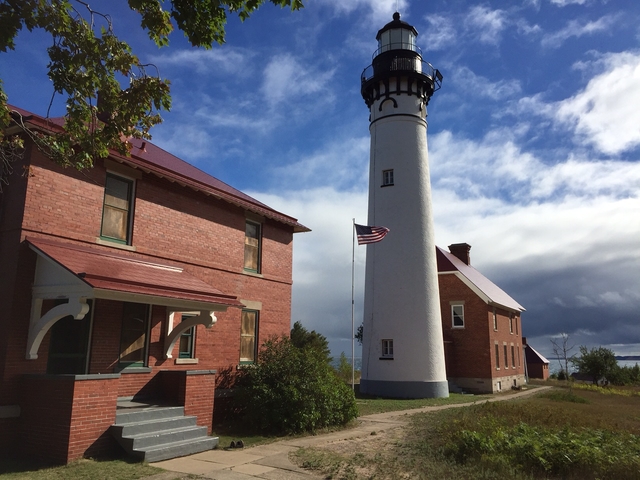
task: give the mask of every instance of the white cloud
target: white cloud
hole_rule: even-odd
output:
[[[490,44],[498,44],[500,40],[502,32],[506,26],[506,12],[500,9],[492,10],[485,6],[476,6],[471,8],[464,22],[467,28],[481,43]]]
[[[362,187],[368,182],[368,165],[370,141],[368,137],[342,139],[333,141],[320,150],[313,153],[301,159],[295,163],[273,169],[273,175],[278,184],[287,185],[295,184],[297,188],[325,186],[331,186],[339,190],[351,190],[354,185]]]
[[[558,103],[555,116],[556,120],[573,128],[581,140],[606,154],[615,155],[634,148],[640,145],[640,109],[636,106],[640,105],[640,53],[624,52],[604,56],[592,65],[593,70],[604,71],[591,79],[583,91],[570,98]]]
[[[606,15],[595,21],[591,21],[582,23],[576,20],[569,21],[566,27],[554,33],[543,36],[540,44],[544,47],[558,48],[564,41],[572,37],[579,38],[586,35],[590,35],[605,31],[610,31],[618,19],[618,16],[610,15]]]
[[[478,75],[467,67],[454,68],[451,74],[454,84],[458,86],[464,92],[467,86],[472,85],[482,85],[483,88],[475,89],[471,92],[473,96],[484,96],[495,100],[499,100],[511,97],[521,92],[521,86],[519,80],[501,80],[497,82],[492,82],[485,77]]]
[[[166,51],[169,52],[149,57],[150,61],[156,64],[160,67],[166,67],[184,69],[207,75],[216,74],[248,74],[252,71],[251,64],[252,54],[245,49],[225,45],[221,46],[214,46],[211,50],[198,49],[182,50],[178,49]]]
[[[576,4],[581,5],[585,4],[589,0],[550,0],[550,3],[560,7],[563,7],[569,5]]]
[[[368,11],[367,22],[372,22],[376,25],[382,26],[392,20],[392,15],[396,10],[402,13],[407,11],[409,7],[407,0],[352,0],[319,0],[319,3],[323,3],[332,7],[338,14],[349,14],[358,9],[362,8]]]
[[[335,68],[322,71],[312,67],[308,64],[304,65],[290,54],[281,54],[271,58],[266,65],[263,72],[264,78],[261,88],[261,92],[267,103],[273,107],[279,104],[289,102],[293,100],[298,100],[302,97],[314,97],[319,92],[323,92],[325,97],[330,90],[325,87],[334,75]]]
[[[429,24],[425,32],[420,32],[421,38],[426,38],[425,49],[427,51],[435,51],[451,47],[457,42],[457,32],[455,27],[453,18],[446,17],[441,15],[433,14],[425,16],[425,19]]]

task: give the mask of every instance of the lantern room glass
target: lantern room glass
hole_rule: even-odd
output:
[[[384,32],[380,36],[378,46],[378,52],[380,53],[391,50],[405,49],[406,50],[416,51],[415,44],[415,36],[411,30],[400,28],[390,29]]]

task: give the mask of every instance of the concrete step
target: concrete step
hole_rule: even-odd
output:
[[[190,416],[176,416],[178,417],[173,417],[156,420],[149,420],[138,422],[127,422],[117,423],[111,427],[114,433],[119,432],[120,437],[128,437],[163,430],[177,429],[187,427],[192,427],[196,426],[196,417]]]
[[[184,407],[150,407],[125,409],[116,413],[116,423],[110,427],[111,433],[125,450],[131,455],[138,459],[146,461],[159,461],[209,450],[215,447],[218,443],[218,438],[207,436],[207,428],[196,424],[196,417],[184,416]]]
[[[144,461],[151,462],[155,462],[197,453],[213,449],[218,445],[218,437],[206,437],[196,440],[177,442],[166,444],[156,447],[138,451],[134,451],[134,455]]]
[[[115,425],[164,419],[176,417],[184,416],[184,407],[152,407],[150,408],[139,408],[128,410],[117,411]]]
[[[175,429],[165,430],[160,430],[137,435],[123,437],[121,444],[128,450],[137,450],[156,447],[165,444],[191,440],[207,437],[207,428],[202,426],[194,426]]]

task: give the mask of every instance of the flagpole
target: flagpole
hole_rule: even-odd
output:
[[[351,304],[351,325],[352,329],[351,334],[352,372],[352,390],[356,391],[355,390],[355,348],[354,313],[354,293],[355,259],[355,218],[353,218],[352,231],[352,287],[351,291],[352,295]]]

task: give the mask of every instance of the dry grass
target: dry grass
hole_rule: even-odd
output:
[[[340,479],[374,478],[379,479],[421,478],[514,479],[562,478],[589,479],[603,478],[640,479],[638,454],[640,450],[640,396],[602,394],[598,391],[576,389],[572,391],[555,389],[528,398],[505,402],[475,405],[465,408],[413,415],[411,424],[404,428],[383,432],[368,438],[328,445],[322,448],[306,449],[298,452],[297,463],[325,474],[327,478]],[[535,466],[524,467],[505,452],[491,452],[492,435],[498,430],[511,434],[519,430],[536,431],[541,450],[534,454],[543,459],[548,456],[549,470]],[[587,442],[598,454],[584,461],[585,468],[576,459],[574,453],[568,451],[566,463],[560,470],[553,470],[552,457],[558,457],[564,462],[562,446],[552,451],[545,452],[545,437],[560,438],[562,431],[587,437]],[[490,445],[488,452],[478,457],[466,456],[461,431],[470,432]],[[598,445],[598,438],[613,443],[619,440],[627,446],[612,449],[610,445]],[[590,466],[588,462],[600,462]]]

